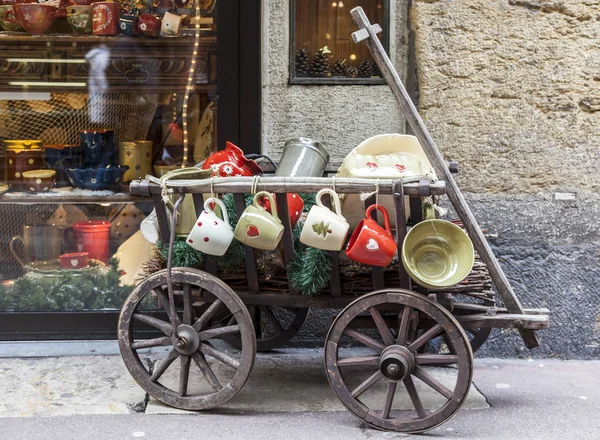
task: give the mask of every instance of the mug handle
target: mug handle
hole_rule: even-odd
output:
[[[373,211],[377,209],[377,210],[381,211],[384,217],[384,222],[386,231],[391,234],[392,233],[389,218],[388,212],[385,207],[381,205],[373,204],[367,208],[366,215],[367,218],[371,218],[371,215]]]
[[[341,208],[338,194],[333,190],[329,188],[323,188],[317,193],[316,197],[316,201],[317,205],[321,207],[325,207],[322,202],[321,199],[324,194],[329,194],[333,202],[335,212],[338,216],[343,217],[341,213]]]
[[[3,21],[5,21],[11,24],[17,24],[17,22],[14,11],[13,9],[5,9],[3,13]]]
[[[19,256],[14,247],[15,241],[20,241],[23,245],[23,239],[22,235],[17,235],[12,238],[9,245],[10,249],[11,252],[20,265],[24,267],[25,265],[23,259]]]
[[[210,207],[210,202],[215,202],[221,209],[222,214],[224,222],[228,224],[229,224],[229,219],[226,206],[225,205],[220,199],[212,197],[206,199],[204,203],[204,210],[214,212]]]
[[[265,191],[261,191],[257,193],[256,193],[253,200],[253,205],[257,207],[259,207],[263,209],[260,205],[258,201],[260,197],[265,197],[269,200],[271,208],[271,212],[272,216],[278,220],[279,220],[279,218],[276,205],[274,200],[272,196],[269,192]]]
[[[424,217],[423,215],[424,220],[433,220],[436,218],[434,205],[431,203],[425,203],[423,206]]]

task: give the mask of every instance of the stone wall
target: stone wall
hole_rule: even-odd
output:
[[[263,152],[275,158],[280,156],[285,140],[293,137],[302,136],[326,142],[333,159],[341,159],[352,149],[365,139],[375,134],[404,131],[404,124],[398,106],[386,85],[372,86],[343,86],[289,85],[289,0],[263,0],[263,123],[262,132]],[[406,0],[392,0],[390,14],[392,18],[390,26],[390,53],[399,72],[406,71],[407,60],[406,15],[407,11]]]

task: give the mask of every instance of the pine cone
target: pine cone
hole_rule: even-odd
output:
[[[311,72],[310,61],[306,49],[303,48],[296,51],[296,77],[309,77]]]
[[[373,62],[372,65],[372,76],[380,77],[384,77],[383,76],[379,67],[377,64],[378,63]]]
[[[346,60],[336,60],[333,65],[331,69],[331,76],[336,77],[345,77],[347,74],[347,69],[345,64]]]
[[[349,67],[348,67],[346,72],[346,76],[350,78],[354,78],[358,77],[359,72],[357,68],[353,66]]]
[[[372,64],[369,60],[365,60],[360,63],[360,65],[358,70],[359,74],[359,77],[364,78],[370,78],[372,75]]]
[[[312,77],[316,77],[320,78],[329,76],[330,72],[329,62],[328,60],[329,56],[324,49],[319,49],[315,54],[312,61],[311,68]]]

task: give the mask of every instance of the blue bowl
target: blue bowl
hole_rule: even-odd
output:
[[[71,184],[77,188],[93,190],[101,190],[110,189],[122,181],[123,175],[130,167],[123,165],[108,165],[104,167],[84,168],[76,168],[60,167],[66,173]]]

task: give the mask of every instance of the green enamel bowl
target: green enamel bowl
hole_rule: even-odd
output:
[[[471,271],[474,261],[474,248],[469,236],[458,226],[448,221],[436,219],[437,220],[425,220],[419,223],[409,231],[404,241],[402,249],[402,261],[405,269],[412,279],[421,286],[432,289],[438,289],[455,285],[464,279]]]

